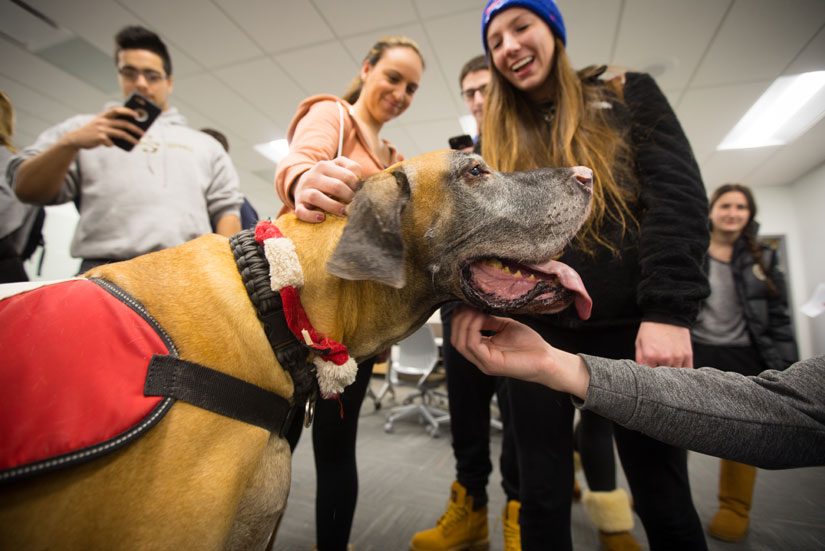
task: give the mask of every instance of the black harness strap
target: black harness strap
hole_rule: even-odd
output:
[[[296,408],[291,407],[289,401],[275,393],[234,377],[192,362],[169,356],[154,355],[150,363],[143,393],[148,396],[165,396],[180,400],[218,414],[258,426],[283,437],[290,426],[293,414]]]

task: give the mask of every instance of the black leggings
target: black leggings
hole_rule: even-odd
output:
[[[510,410],[518,452],[521,506],[520,516],[522,548],[526,551],[537,549],[572,550],[571,525],[573,426],[573,407],[569,396],[537,384],[508,379]],[[641,434],[615,425],[614,432],[618,453],[633,495],[635,508],[644,525],[651,550],[706,550],[702,527],[692,501],[688,476],[686,451],[666,445]],[[583,352],[616,358],[633,358],[635,353],[635,338],[638,326],[601,331],[575,332],[536,327],[549,342],[559,348],[573,352]]]
[[[362,403],[369,385],[375,359],[371,358],[358,364],[357,379],[340,394],[340,399],[318,400],[315,406],[315,414],[312,425],[312,437],[316,471],[316,541],[318,551],[345,551],[349,541],[358,495],[358,476],[356,460],[356,440],[359,416]],[[292,449],[298,444],[304,415],[297,415],[287,437]]]

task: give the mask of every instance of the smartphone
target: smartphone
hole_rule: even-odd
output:
[[[469,147],[472,148],[474,145],[473,140],[471,136],[466,134],[456,136],[449,138],[448,142],[451,149],[456,150],[462,150]]]
[[[161,109],[149,100],[134,92],[123,105],[133,110],[137,113],[137,117],[119,116],[119,118],[126,120],[139,127],[145,132],[161,113]],[[129,142],[120,138],[113,138],[113,144],[126,151],[131,151],[135,144]]]

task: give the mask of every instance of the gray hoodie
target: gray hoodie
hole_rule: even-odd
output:
[[[60,190],[50,204],[59,204],[73,201],[79,205],[80,218],[71,245],[71,256],[82,258],[126,259],[179,244],[211,231],[212,224],[228,213],[238,215],[242,201],[237,173],[230,159],[219,143],[210,136],[186,126],[185,118],[173,107],[161,114],[130,153],[114,146],[80,150],[71,166]],[[7,173],[8,183],[14,188],[16,171],[21,163],[53,146],[63,135],[88,123],[95,115],[78,115],[43,132],[34,144],[24,149],[10,161]]]
[[[575,405],[592,411],[621,425],[672,445],[765,468],[773,469],[825,465],[825,355],[799,361],[783,371],[768,370],[751,377],[710,368],[691,369],[643,366],[629,360],[611,360],[581,354],[590,372],[591,380],[585,401],[574,399]]]

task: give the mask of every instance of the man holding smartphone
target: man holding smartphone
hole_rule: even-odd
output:
[[[108,262],[123,260],[179,244],[211,231],[229,236],[241,230],[239,212],[242,201],[237,174],[228,155],[216,141],[187,125],[185,119],[169,102],[173,87],[171,59],[164,43],[156,34],[142,27],[133,26],[122,29],[116,36],[115,59],[119,82],[124,99],[138,94],[148,109],[139,111],[122,105],[110,106],[99,115],[79,115],[43,132],[34,144],[24,149],[9,162],[6,178],[21,201],[44,205],[60,204],[72,201],[77,205],[80,216],[71,247],[72,256],[82,258],[80,272]],[[161,112],[153,122],[146,120],[146,112],[156,115],[154,106]]]

